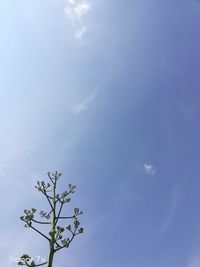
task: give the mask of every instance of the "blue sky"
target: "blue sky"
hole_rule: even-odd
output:
[[[25,208],[38,207],[45,207],[42,197],[33,188],[38,179],[47,179],[46,172],[57,170],[63,173],[60,189],[64,191],[67,183],[77,184],[77,191],[71,205],[80,207],[84,212],[81,221],[85,229],[84,235],[75,240],[70,249],[61,252],[55,259],[55,266],[86,267],[200,267],[200,183],[199,176],[200,170],[199,157],[200,145],[199,106],[200,92],[199,88],[200,40],[200,3],[195,0],[177,0],[169,1],[147,0],[118,1],[108,0],[48,0],[20,1],[1,0],[0,5],[0,88],[0,174],[1,179],[0,198],[2,205],[0,254],[3,267],[17,266],[9,259],[25,252],[33,256],[40,255],[46,258],[47,244],[40,237],[24,228],[19,218]]]

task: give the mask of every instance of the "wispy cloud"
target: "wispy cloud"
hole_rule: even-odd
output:
[[[178,192],[176,187],[174,187],[172,191],[171,198],[170,202],[171,200],[170,207],[168,213],[164,219],[161,226],[159,233],[159,235],[163,233],[169,228],[172,223],[173,218],[177,207],[177,204]]]
[[[96,92],[93,92],[89,97],[80,103],[73,106],[72,108],[72,112],[75,114],[79,114],[87,110],[91,104],[95,101],[96,97]]]
[[[150,164],[144,163],[144,169],[146,173],[150,175],[154,175],[156,171],[154,166]]]
[[[84,0],[65,0],[66,4],[65,5],[64,12],[65,16],[70,22],[71,23],[75,30],[74,37],[79,40],[83,38],[87,31],[87,27],[84,22],[84,18],[88,13],[91,9],[91,3],[88,2]]]
[[[199,267],[200,265],[200,254],[198,253],[195,255],[190,259],[185,267]]]

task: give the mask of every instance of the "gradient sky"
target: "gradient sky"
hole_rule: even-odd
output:
[[[200,267],[200,104],[200,2],[196,0],[128,0],[124,1],[104,0],[30,0],[1,0],[0,5],[0,170],[1,184],[0,191],[1,211],[0,231],[1,235],[0,254],[2,267],[18,266],[9,260],[24,253],[46,257],[48,248],[45,240],[30,230],[24,228],[19,218],[25,208],[40,208],[44,206],[43,198],[34,188],[36,181],[41,179],[47,180],[46,172],[57,170],[63,173],[60,189],[64,191],[68,182],[77,185],[77,192],[73,196],[72,207],[79,207],[84,211],[81,220],[86,232],[73,242],[71,248],[62,251],[55,259],[55,267]]]

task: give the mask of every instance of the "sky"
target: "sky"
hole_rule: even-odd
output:
[[[47,257],[48,243],[29,229],[25,229],[19,219],[25,208],[46,208],[45,199],[33,188],[38,179],[47,181],[47,172],[57,170],[63,173],[58,190],[64,191],[69,183],[75,184],[77,189],[69,208],[78,207],[84,212],[80,219],[85,233],[75,240],[69,249],[63,250],[55,258],[55,266],[88,267],[200,267],[200,166],[199,162],[200,140],[199,72],[200,58],[200,2],[196,0],[139,0],[116,1],[112,0],[17,0],[0,0],[0,177],[1,181],[0,194],[1,209],[0,232],[1,237],[0,248],[1,266],[8,267],[17,266],[13,259],[25,253],[35,256]]]

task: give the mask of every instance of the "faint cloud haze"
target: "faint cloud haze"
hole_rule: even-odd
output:
[[[64,10],[65,17],[70,21],[73,26],[75,30],[74,37],[79,40],[83,38],[83,37],[87,31],[87,28],[83,21],[83,19],[91,9],[91,4],[88,2],[84,0],[79,1],[77,0],[67,0],[64,2],[66,2]]]
[[[177,207],[178,191],[176,187],[174,187],[172,191],[170,203],[170,207],[168,213],[164,219],[162,223],[161,228],[159,232],[159,236],[160,235],[166,231],[171,225],[173,221],[174,215]]]
[[[199,267],[200,265],[200,254],[196,254],[198,255],[195,255],[191,258],[186,266],[187,267]]]
[[[75,32],[74,37],[77,39],[82,39],[83,35],[85,34],[87,30],[86,27],[83,26],[81,29]]]
[[[79,114],[87,110],[92,103],[93,102],[95,101],[96,97],[96,92],[93,92],[89,97],[82,102],[73,106],[72,108],[72,112],[75,114]]]
[[[156,171],[155,170],[154,166],[150,164],[144,163],[144,169],[146,173],[150,175],[154,175]]]

